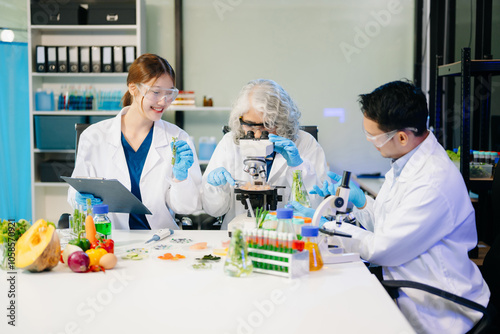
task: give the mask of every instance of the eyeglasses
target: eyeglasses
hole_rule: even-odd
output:
[[[243,121],[242,117],[240,117],[239,120],[240,124],[245,131],[262,131],[266,129],[265,125],[262,123],[250,123]]]
[[[137,85],[142,95],[149,100],[153,102],[158,102],[165,98],[165,101],[171,103],[177,96],[179,92],[178,88],[167,89],[155,86],[151,86],[139,83],[135,85]],[[147,88],[144,94],[141,90],[142,88]]]
[[[406,130],[414,132],[418,132],[418,129],[413,127],[408,127],[401,130],[394,130],[374,136],[370,135],[363,127],[363,131],[365,134],[368,140],[372,142],[377,148],[381,148],[383,146],[393,138],[397,133],[397,132]]]

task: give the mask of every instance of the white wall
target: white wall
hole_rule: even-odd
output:
[[[285,88],[297,102],[302,112],[302,125],[319,125],[319,140],[325,151],[331,168],[336,171],[347,169],[357,173],[386,172],[389,168],[389,162],[381,157],[364,136],[361,129],[362,117],[357,101],[359,93],[368,93],[383,83],[404,78],[412,79],[414,34],[414,5],[412,0],[361,0],[355,1],[327,0],[304,0],[282,1],[256,0],[252,1],[222,0],[211,1],[201,0],[186,0],[184,9],[185,49],[185,88],[196,91],[200,102],[203,95],[212,95],[215,105],[230,105],[245,82],[258,78],[267,78],[275,80]],[[219,124],[226,123],[228,113],[218,112],[212,123],[208,113],[198,114],[189,111],[186,115],[186,130],[196,137],[206,133],[221,136]],[[323,108],[344,108],[345,120],[342,124],[337,117],[323,118]],[[353,53],[343,52],[342,47],[351,49]],[[377,19],[375,13],[385,13]]]
[[[357,95],[371,91],[383,83],[404,78],[412,79],[414,34],[414,2],[410,0],[224,0],[184,0],[185,89],[195,90],[200,104],[203,94],[212,96],[216,106],[229,106],[242,86],[251,79],[270,78],[281,84],[297,102],[303,113],[302,124],[319,126],[319,141],[324,148],[331,168],[336,171],[348,169],[356,173],[385,172],[390,166],[363,136],[361,129],[362,118],[357,101]],[[174,0],[145,0],[147,17],[147,51],[162,55],[175,66],[174,33]],[[203,135],[214,135],[221,139],[221,125],[227,122],[228,112],[200,113],[186,112],[186,130],[197,139]],[[2,24],[26,23],[26,0],[0,0],[0,17]],[[346,120],[342,124],[337,117],[323,118],[323,108],[344,108]],[[341,50],[349,47],[356,52],[347,55]],[[389,14],[377,19],[373,13]],[[173,121],[173,114],[168,114],[167,119]]]

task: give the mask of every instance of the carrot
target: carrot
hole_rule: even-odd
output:
[[[91,244],[95,242],[96,240],[96,230],[92,215],[89,215],[86,217],[85,224],[86,237],[90,242]]]

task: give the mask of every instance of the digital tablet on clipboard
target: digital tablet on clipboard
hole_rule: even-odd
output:
[[[76,178],[61,176],[62,179],[69,184],[80,193],[89,193],[102,199],[103,203],[107,204],[110,212],[143,214],[152,214],[146,206],[122,184],[117,179],[91,178],[84,177],[80,178]]]

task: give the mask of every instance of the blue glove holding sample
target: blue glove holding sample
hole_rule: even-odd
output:
[[[288,202],[287,207],[291,206],[293,208],[294,212],[298,212],[301,216],[313,218],[315,211],[314,209],[305,207],[299,203],[295,201],[292,201]],[[326,218],[322,217],[321,216],[319,224],[319,227],[321,227],[328,221]]]
[[[188,175],[188,170],[192,165],[194,161],[193,153],[189,145],[186,141],[182,140],[178,140],[171,143],[171,148],[174,152],[174,146],[175,148],[175,155],[174,153],[175,162],[173,168],[173,173],[176,180],[182,181],[186,179]]]
[[[337,188],[341,185],[341,181],[342,177],[332,172],[328,172],[327,175],[332,179],[334,183],[329,184],[325,180],[322,189],[315,185],[310,193],[311,194],[317,194],[323,197],[327,195],[335,195]],[[364,192],[356,185],[351,181],[349,184],[350,191],[348,200],[353,203],[356,207],[361,208],[366,204],[366,198]]]
[[[220,186],[224,185],[229,182],[231,186],[235,186],[235,181],[232,177],[230,173],[223,167],[218,167],[209,173],[207,180],[208,183],[213,186]]]
[[[76,192],[75,198],[75,202],[80,206],[82,206],[83,210],[87,210],[87,199],[91,199],[91,205],[93,206],[102,203],[102,199],[98,197],[94,197],[94,195],[93,194]]]
[[[299,166],[303,161],[296,146],[294,142],[288,139],[272,134],[269,135],[269,140],[274,143],[274,151],[282,155],[286,159],[288,166],[293,167]]]

